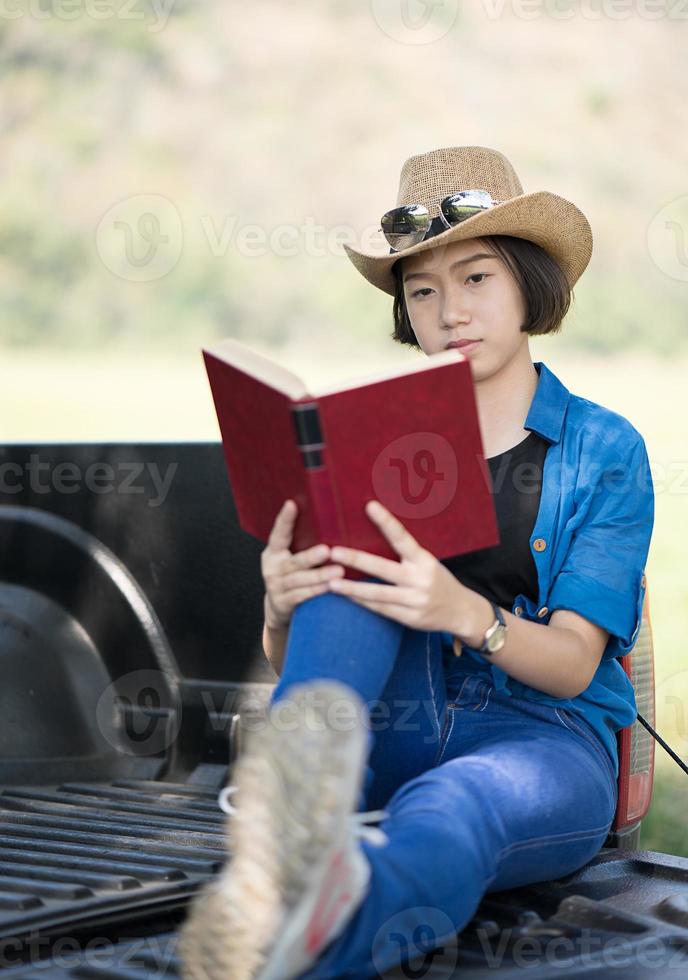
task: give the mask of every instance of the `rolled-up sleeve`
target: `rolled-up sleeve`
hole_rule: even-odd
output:
[[[643,604],[646,588],[645,571],[654,521],[654,492],[649,461],[644,441],[638,433],[624,460],[619,459],[618,454],[598,468],[599,477],[593,481],[584,504],[585,516],[574,532],[564,561],[553,583],[547,604],[550,610],[567,609],[575,612],[609,632],[610,637],[603,655],[604,659],[623,656],[633,648],[641,625]]]

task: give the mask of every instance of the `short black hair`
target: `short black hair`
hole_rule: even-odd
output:
[[[477,239],[500,257],[513,274],[523,296],[526,312],[521,331],[533,335],[551,334],[560,330],[562,322],[569,309],[572,297],[572,290],[561,268],[553,257],[536,243],[512,236],[496,235]],[[392,339],[421,350],[408,315],[401,273],[403,255],[392,266],[395,283],[393,311],[394,327]]]

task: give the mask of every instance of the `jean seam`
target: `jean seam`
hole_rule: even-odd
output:
[[[440,754],[435,765],[438,766],[441,764],[443,758],[453,730],[455,715],[453,707],[447,706],[447,711],[451,710],[451,722],[445,738],[444,743],[441,749]]]
[[[555,713],[564,727],[572,733],[583,739],[597,754],[602,756],[603,761],[609,772],[612,781],[616,783],[616,779],[611,762],[604,747],[595,743],[588,734],[576,727],[574,719],[571,719],[572,725],[560,712],[561,709],[555,708]]]
[[[491,693],[494,688],[488,687],[487,690],[487,696],[483,705],[476,709],[476,710],[480,711],[484,711],[488,705]]]
[[[445,736],[449,726],[450,713],[453,719],[453,712],[450,712],[451,703],[447,703],[445,706],[445,711],[444,720],[440,736],[440,741],[433,765],[433,766],[437,766],[444,752]]]
[[[499,851],[497,857],[497,861],[501,860],[503,856],[520,849],[524,850],[531,847],[541,846],[547,843],[570,843],[595,838],[604,832],[607,833],[609,829],[611,821],[609,821],[604,824],[596,828],[589,829],[583,832],[570,832],[566,834],[554,835],[548,835],[540,837],[532,838],[510,844],[505,848]]]
[[[459,707],[459,702],[463,694],[463,691],[471,675],[470,674],[466,674],[460,689],[456,697],[452,703],[454,706]]]
[[[480,711],[486,702],[486,689],[481,685],[478,689],[479,693],[477,699],[477,701],[474,706],[466,709],[473,712]]]
[[[463,691],[471,676],[470,674],[466,674],[459,690],[456,694],[454,700],[448,703],[453,707],[457,709],[461,709],[460,701],[463,695]]]
[[[437,728],[438,744],[441,742],[441,729],[439,717],[437,709],[437,703],[435,691],[432,679],[432,673],[430,667],[430,632],[426,632],[426,667],[431,695]]]
[[[493,688],[486,684],[481,699],[475,707],[471,708],[467,708],[459,703],[463,694],[464,689],[469,680],[472,675],[468,673],[464,678],[460,688],[456,695],[454,700],[446,703],[445,711],[448,719],[451,712],[451,720],[447,726],[446,720],[443,730],[440,734],[440,741],[441,747],[434,764],[436,766],[440,765],[443,759],[453,731],[455,716],[455,712],[460,710],[483,711],[487,706]]]

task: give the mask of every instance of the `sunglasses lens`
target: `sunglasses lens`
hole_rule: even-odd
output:
[[[494,202],[488,191],[478,190],[470,190],[456,193],[444,199],[441,204],[442,212],[450,225],[458,224],[477,213],[493,206]]]
[[[427,208],[422,205],[407,205],[392,210],[383,215],[381,222],[382,230],[390,246],[395,250],[402,250],[422,241],[430,226],[430,216]]]

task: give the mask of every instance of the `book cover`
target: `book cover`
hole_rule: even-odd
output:
[[[295,553],[318,543],[339,544],[398,560],[398,555],[364,511],[365,502],[375,498],[396,515],[417,541],[439,559],[466,553],[500,543],[489,471],[483,452],[470,364],[455,348],[379,374],[332,385],[307,387],[298,376],[233,339],[202,351],[221,432],[225,458],[241,528],[266,543],[279,509],[287,498],[295,499],[298,509],[291,549]]]

